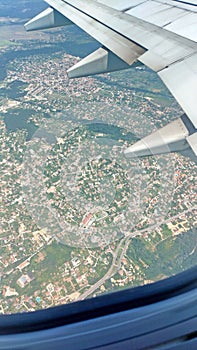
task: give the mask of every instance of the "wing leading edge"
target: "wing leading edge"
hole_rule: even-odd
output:
[[[41,29],[74,23],[103,45],[102,47],[68,70],[68,76],[72,78],[129,68],[137,60],[143,63],[155,71],[163,81],[182,107],[188,118],[180,118],[128,148],[125,152],[126,157],[132,157],[163,153],[184,149],[190,146],[197,156],[197,115],[195,103],[197,96],[197,14],[195,6],[169,0],[147,1],[142,0],[104,1],[86,0],[85,2],[81,0],[45,0],[51,7],[24,25],[27,30]],[[183,29],[183,20],[185,24]]]

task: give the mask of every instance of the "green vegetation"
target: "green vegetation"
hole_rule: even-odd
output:
[[[166,225],[155,227],[155,231],[143,236],[131,239],[127,252],[123,250],[126,242],[124,235],[154,225],[155,206],[159,206],[158,192],[162,196],[162,190],[160,174],[162,170],[156,159],[146,158],[139,160],[139,171],[134,169],[133,183],[127,177],[127,173],[114,158],[105,154],[106,145],[117,152],[138,139],[130,130],[134,130],[140,136],[141,128],[138,118],[139,114],[144,116],[142,128],[145,132],[148,125],[159,127],[176,115],[179,110],[166,89],[153,72],[143,66],[134,67],[129,70],[91,78],[82,86],[75,81],[68,82],[65,72],[67,68],[75,59],[66,54],[85,56],[98,46],[91,38],[72,28],[55,29],[55,33],[46,34],[40,39],[23,40],[21,48],[8,41],[0,41],[0,47],[11,45],[0,51],[1,64],[0,79],[2,81],[0,89],[2,133],[1,138],[2,152],[0,158],[1,164],[2,214],[1,252],[2,260],[2,281],[3,293],[8,285],[20,294],[16,297],[4,297],[2,292],[2,302],[5,312],[24,310],[24,299],[29,308],[37,294],[42,300],[31,308],[44,308],[62,302],[61,298],[77,291],[81,293],[104,276],[111,266],[113,260],[109,250],[115,253],[120,242],[119,237],[122,239],[113,269],[115,282],[105,281],[106,292],[145,283],[149,280],[156,280],[180,271],[197,263],[196,244],[196,231],[172,237],[172,233]],[[54,241],[50,244],[43,236],[34,232],[41,230],[37,226],[33,211],[28,213],[21,186],[21,174],[23,158],[30,140],[39,126],[47,127],[54,118],[56,130],[44,132],[40,127],[38,138],[47,141],[46,151],[52,148],[45,163],[41,164],[44,176],[36,178],[35,186],[44,180],[43,197],[45,205],[59,218],[73,224],[73,232],[80,226],[81,231],[74,243],[82,244],[89,229],[93,243],[94,231],[101,231],[103,238],[116,237],[117,241],[110,243],[108,251],[103,240],[104,247],[95,249],[76,249]],[[190,180],[193,169],[179,155],[174,155],[178,161],[177,168],[185,167],[181,171],[183,181],[178,183],[167,219],[189,207],[192,202],[194,178]],[[77,195],[85,201],[76,209],[68,197],[76,189],[63,187],[68,182],[71,187],[75,166],[66,167],[75,151],[79,150],[92,141],[101,149],[98,161],[87,160],[84,167],[79,166],[76,178]],[[124,216],[133,194],[138,199],[143,211],[138,214],[140,221],[143,215],[143,222],[129,227],[129,221],[135,213],[135,206],[129,216]],[[22,289],[17,283],[22,274],[32,274],[34,279]],[[60,136],[58,128],[60,118],[62,123],[67,123],[70,131]],[[21,271],[16,267],[29,258],[31,263]],[[32,166],[29,170],[36,174],[37,159],[32,157]],[[82,220],[91,215],[90,226],[82,226]],[[80,286],[76,279],[84,275],[86,286]],[[193,225],[193,217],[188,215],[186,228]],[[87,202],[93,203],[94,211],[89,213],[89,207],[82,204]],[[52,298],[47,287],[50,282],[54,288]],[[67,232],[62,231],[62,242],[67,240]],[[137,166],[132,160],[128,162],[131,170]],[[70,174],[68,180],[64,174],[65,168]],[[162,167],[168,171],[168,160]],[[69,237],[71,245],[73,237],[71,233]],[[141,180],[141,186],[138,191],[138,184]],[[76,42],[73,46],[73,36]],[[22,15],[27,16],[27,12]]]
[[[22,44],[14,42],[13,41],[5,40],[4,40],[0,40],[0,49],[8,46],[19,46]]]
[[[44,250],[44,254],[46,254],[46,258],[45,259],[41,264],[41,268],[43,269],[48,268],[46,269],[52,273],[56,271],[56,269],[67,261],[69,261],[71,257],[72,248],[65,245],[63,245],[59,243],[53,242],[51,245],[47,246]]]
[[[145,279],[156,280],[161,278],[161,276],[170,276],[175,274],[183,270],[191,267],[197,264],[197,253],[196,255],[197,238],[196,231],[189,231],[174,237],[173,236],[169,236],[170,232],[164,226],[164,231],[167,236],[167,238],[163,240],[155,246],[151,243],[146,241],[142,238],[134,238],[131,242],[127,254],[134,264],[139,265]],[[141,262],[141,258],[148,266],[149,267],[144,267]]]
[[[172,232],[171,231],[166,224],[162,226],[163,232],[164,237],[167,237],[172,235]]]
[[[35,112],[31,109],[13,108],[14,109],[10,109],[8,113],[7,112],[4,118],[4,121],[8,131],[11,132],[20,130],[24,130],[28,133],[26,133],[27,141],[30,140],[38,128],[35,124],[35,123],[28,119],[32,117]]]
[[[146,241],[142,238],[133,238],[129,246],[129,248],[127,252],[128,257],[136,264],[140,265],[143,271],[143,266],[139,259],[140,257],[146,263],[144,264],[151,265],[155,260],[155,251],[154,253],[152,244]]]

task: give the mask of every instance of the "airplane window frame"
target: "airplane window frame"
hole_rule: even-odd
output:
[[[107,293],[96,297],[70,303],[32,312],[0,315],[0,335],[8,335],[31,332],[54,328],[79,322],[119,312],[153,304],[192,290],[197,288],[197,266],[195,266],[178,274],[151,284],[130,288],[120,291]]]
[[[0,315],[0,335],[8,335],[22,333],[39,331],[67,325],[108,315],[149,305],[172,298],[193,290],[197,288],[197,265],[176,275],[150,284],[101,295],[95,298],[91,298],[63,305],[57,306],[42,310],[31,312],[6,315]]]

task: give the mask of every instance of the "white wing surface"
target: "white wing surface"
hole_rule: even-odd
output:
[[[160,153],[182,149],[189,145],[196,155],[197,126],[197,0],[184,1],[174,0],[68,0],[45,0],[51,7],[26,24],[26,30],[33,30],[52,27],[74,23],[101,43],[102,47],[68,70],[68,74],[70,78],[128,68],[137,60],[146,65],[157,73],[177,100],[188,117],[180,119],[170,125],[170,129],[166,127],[157,133],[152,135],[129,148],[125,153],[128,156],[148,155],[154,153]],[[172,130],[169,138],[168,131]]]

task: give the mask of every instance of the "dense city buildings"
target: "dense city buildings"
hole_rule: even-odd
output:
[[[26,34],[21,25],[16,26],[18,19],[14,20],[13,28],[0,36],[0,57],[2,64],[0,80],[0,140],[1,146],[0,169],[1,182],[0,209],[0,265],[1,284],[0,313],[29,311],[61,304],[112,291],[153,282],[188,268],[197,263],[197,211],[196,190],[197,170],[195,162],[186,154],[173,153],[165,155],[126,160],[122,151],[138,139],[183,114],[172,97],[153,72],[141,65],[137,65],[126,71],[68,81],[66,70],[80,59],[76,57],[92,50],[97,44],[79,30],[72,28],[57,29],[50,32]],[[75,44],[69,40],[71,30],[75,32]],[[17,37],[13,31],[14,24],[17,29]],[[8,24],[1,22],[2,29]]]

